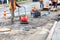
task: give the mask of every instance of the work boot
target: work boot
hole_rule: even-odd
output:
[[[11,24],[14,24],[13,17],[11,20]]]
[[[11,24],[14,24],[14,22],[11,22]]]

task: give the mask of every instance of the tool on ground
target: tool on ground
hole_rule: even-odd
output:
[[[19,20],[21,24],[28,24],[28,18],[26,14],[26,8],[24,6],[22,6],[24,9],[25,10],[25,14],[24,15],[20,15],[20,13],[19,10],[18,11],[19,13],[17,14],[20,15],[19,17]],[[19,9],[19,8],[18,9]]]
[[[3,28],[5,27],[1,28],[0,29],[0,34],[9,34],[11,31],[11,29],[7,28]]]

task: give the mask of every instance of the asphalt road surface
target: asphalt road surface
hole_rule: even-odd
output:
[[[34,2],[34,3],[29,3],[29,5],[28,4],[23,4],[22,6],[25,6],[26,7],[26,12],[27,12],[26,14],[27,14],[28,18],[29,18],[29,24],[20,24],[20,21],[15,21],[15,23],[12,26],[10,22],[5,22],[5,23],[2,23],[4,20],[3,20],[3,11],[5,10],[3,8],[0,8],[1,9],[1,12],[0,12],[0,24],[1,24],[1,27],[0,28],[3,28],[3,27],[10,28],[11,30],[20,30],[20,29],[23,29],[23,30],[30,30],[31,29],[34,28],[34,29],[38,27],[42,27],[43,26],[45,27],[44,25],[47,24],[49,21],[55,21],[51,19],[54,19],[57,13],[57,12],[50,12],[50,15],[48,11],[43,11],[41,12],[41,17],[38,18],[34,18],[31,16],[30,11],[31,11],[31,8],[33,5],[36,5],[39,10],[39,3],[38,2]],[[4,40],[6,39],[5,37],[9,38],[7,40],[9,39],[9,40],[18,40],[14,38],[18,38],[20,40],[20,37],[23,38],[23,37],[19,36],[20,34],[18,34],[14,36],[8,34],[8,36],[7,35],[0,35],[0,36],[2,36],[2,37],[0,37],[2,39],[2,38],[5,38]],[[7,12],[7,17],[10,17],[11,16],[8,7],[6,8],[6,12]],[[20,8],[20,12],[21,14],[24,14],[24,8]],[[18,7],[17,10],[15,10],[15,16],[18,16]],[[30,35],[28,35],[29,36],[25,35],[25,36],[29,37]],[[44,14],[46,14],[45,16]],[[44,15],[43,17],[42,15]],[[10,37],[11,39],[9,39]],[[13,37],[13,39],[12,38]],[[17,18],[18,19],[18,18]],[[11,37],[12,36],[12,37]],[[18,37],[19,36],[19,37]],[[22,40],[22,39],[21,40]]]

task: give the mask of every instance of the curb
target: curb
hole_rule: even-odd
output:
[[[52,37],[56,27],[57,22],[56,20],[52,28],[49,32],[48,36],[46,40],[52,40]]]

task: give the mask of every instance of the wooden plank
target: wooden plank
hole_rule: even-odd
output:
[[[9,32],[12,31],[8,28],[0,28],[0,32]]]

